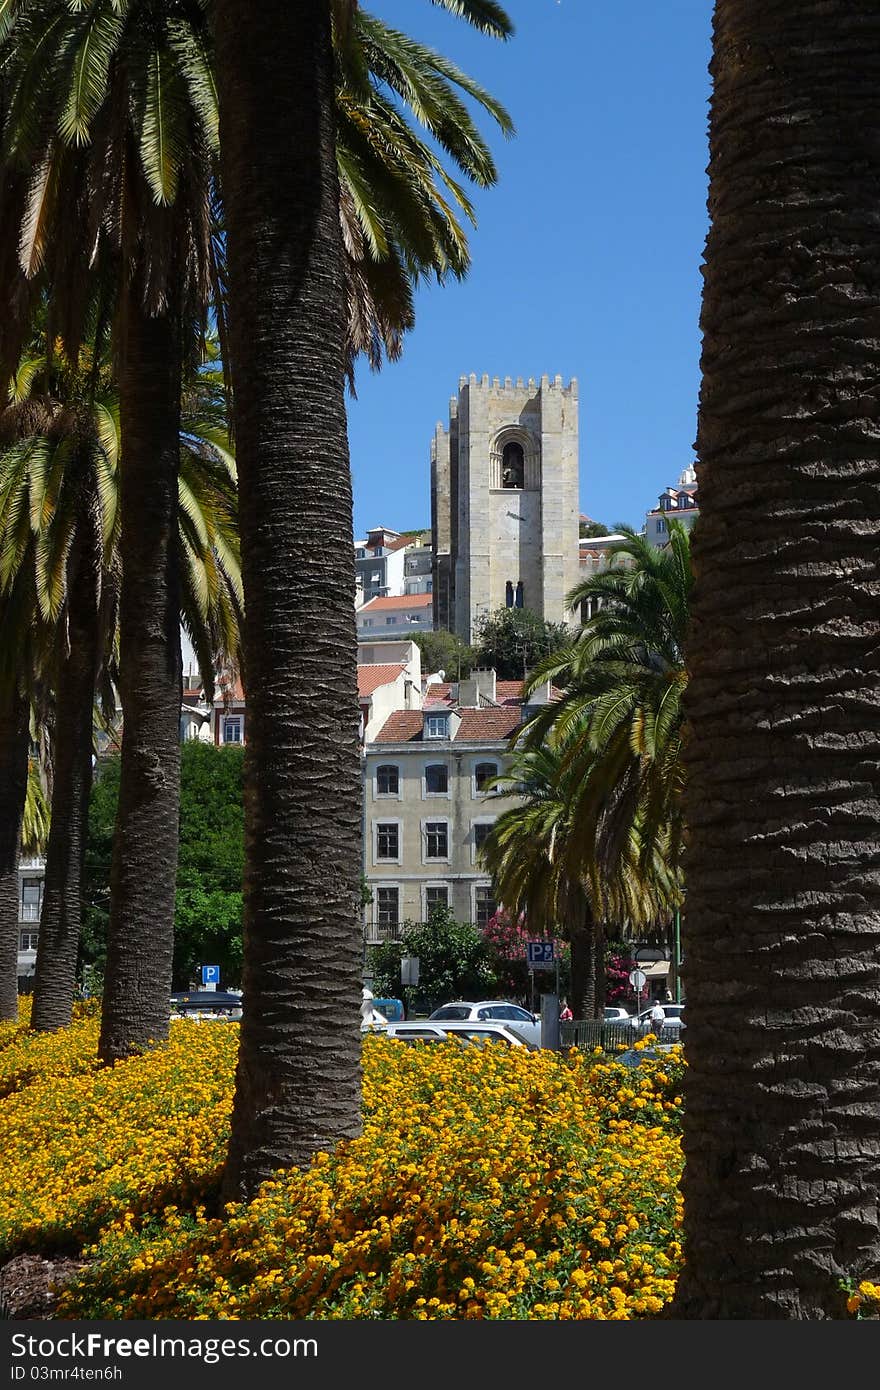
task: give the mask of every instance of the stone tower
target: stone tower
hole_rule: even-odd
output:
[[[479,617],[502,607],[521,606],[557,623],[566,619],[565,596],[578,580],[578,523],[579,519],[577,381],[564,387],[562,377],[513,381],[462,376],[458,396],[451,399],[448,430],[438,423],[432,443],[431,466],[434,626],[451,630],[471,642]]]

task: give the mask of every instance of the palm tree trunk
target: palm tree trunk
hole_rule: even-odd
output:
[[[877,383],[880,378],[880,255],[876,214],[880,201],[880,9],[870,0],[717,0],[715,20],[710,178],[711,229],[706,252],[699,448],[700,517],[694,535],[695,588],[689,666],[686,816],[689,832],[684,940],[688,1062],[685,1104],[685,1265],[673,1311],[680,1318],[819,1319],[845,1316],[842,1282],[875,1277],[880,1266],[880,818],[880,630],[876,613],[880,582],[880,433],[877,426]]]
[[[50,829],[46,861],[44,897],[40,925],[31,1025],[35,1031],[49,1031],[68,1026],[71,1021],[77,960],[82,920],[82,887],[92,773],[94,701],[98,659],[98,580],[100,561],[100,538],[89,524],[89,517],[79,516],[77,552],[69,568],[69,651],[59,675],[56,703],[54,774]]]
[[[333,127],[333,68],[327,0],[303,6],[275,0],[245,10],[231,0],[220,0],[215,12],[230,276],[231,332],[246,627],[248,726],[245,772],[244,998],[239,1061],[225,1188],[228,1197],[250,1192],[278,1166],[306,1165],[314,1153],[358,1132],[360,1125],[360,1004],[362,961],[359,902],[361,813],[358,758],[351,487],[344,402],[345,304]]]
[[[121,439],[122,584],[120,610],[120,689],[123,725],[119,799],[114,836],[107,960],[99,1053],[103,1061],[113,1061],[167,1037],[169,1024],[179,813],[181,676],[178,555],[178,487],[181,365],[180,326],[174,313],[153,317],[146,312],[140,276],[132,278],[124,290],[123,323],[124,350],[120,383]]]
[[[604,946],[602,926],[596,921],[588,907],[584,906],[577,921],[573,922],[569,930],[571,957],[571,994],[570,1005],[575,1022],[600,1017],[604,1000],[604,984],[600,985],[599,968],[604,969]]]
[[[15,692],[9,692],[3,700],[0,712],[0,833],[0,1021],[16,1021],[18,1014],[19,877],[18,867],[22,820],[27,787],[29,735],[28,706]]]

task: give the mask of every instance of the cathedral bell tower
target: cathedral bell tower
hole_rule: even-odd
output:
[[[458,396],[451,399],[448,430],[438,423],[432,443],[431,470],[434,626],[453,630],[469,643],[481,618],[501,607],[524,607],[553,622],[566,620],[565,596],[578,581],[578,523],[579,519],[577,381],[564,387],[562,377],[513,381],[462,376]]]

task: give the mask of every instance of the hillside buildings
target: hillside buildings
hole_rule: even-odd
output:
[[[671,518],[681,522],[690,531],[699,514],[697,482],[694,468],[690,464],[680,474],[677,485],[668,487],[660,494],[657,506],[646,513],[645,533],[648,540],[660,549],[667,544],[669,535],[668,523]]]

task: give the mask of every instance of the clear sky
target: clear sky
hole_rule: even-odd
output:
[[[429,446],[435,423],[445,419],[461,374],[579,378],[581,509],[598,520],[642,525],[645,511],[693,458],[699,376],[699,271],[706,230],[706,139],[711,0],[506,0],[517,33],[506,45],[481,36],[425,0],[364,0],[365,7],[456,61],[507,105],[518,131],[509,143],[484,121],[500,171],[497,187],[475,195],[479,226],[470,236],[473,266],[464,282],[423,289],[416,300],[417,322],[400,362],[374,374],[361,365],[349,415],[356,535],[377,524],[404,529],[430,523]]]

